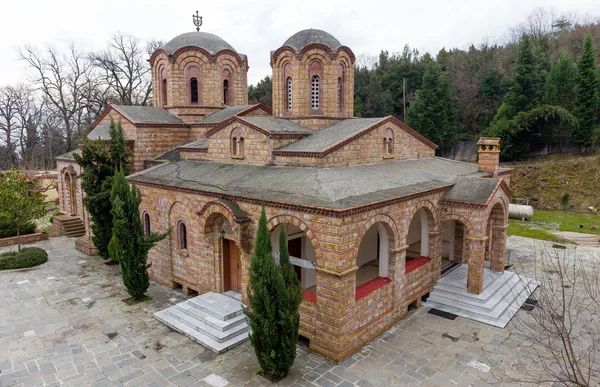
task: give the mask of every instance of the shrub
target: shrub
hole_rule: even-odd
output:
[[[4,270],[28,268],[40,265],[48,261],[48,255],[46,251],[37,247],[28,247],[22,249],[20,253],[12,251],[0,254],[0,270]]]
[[[17,236],[16,224],[12,223],[0,223],[0,238],[5,238]],[[31,221],[31,222],[22,223],[20,229],[20,234],[22,235],[31,234],[35,232],[36,226],[35,222]]]
[[[568,207],[570,200],[570,195],[569,193],[565,193],[561,198],[560,201],[563,206],[564,209],[566,210]]]

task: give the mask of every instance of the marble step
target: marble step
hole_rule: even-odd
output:
[[[204,312],[199,308],[193,306],[186,302],[184,302],[177,305],[183,313],[187,313],[191,317],[200,320],[213,328],[222,332],[229,330],[238,325],[242,324],[246,322],[246,317],[244,314],[240,314],[234,317],[227,320],[223,320],[212,315]]]
[[[224,321],[227,320],[232,319],[243,314],[243,309],[245,306],[239,301],[221,294],[211,292],[195,297],[189,300],[190,305],[201,310],[203,312],[211,315],[214,317]]]
[[[220,342],[214,339],[202,332],[187,325],[182,323],[164,311],[159,311],[154,314],[155,318],[171,328],[184,334],[193,340],[217,353],[222,353],[246,341],[248,338],[250,332],[246,331],[225,341]]]
[[[249,330],[249,326],[245,322],[237,325],[226,331],[221,331],[212,327],[200,320],[190,316],[179,308],[179,306],[175,306],[165,310],[165,312],[182,323],[210,337],[220,343],[227,341],[244,332]]]
[[[496,297],[492,299],[488,304],[477,304],[469,303],[469,298],[457,299],[453,297],[444,297],[440,294],[436,294],[435,296],[430,295],[427,301],[435,302],[444,305],[452,305],[469,313],[477,314],[483,316],[496,318],[500,317],[515,299],[519,295],[525,290],[527,284],[521,281],[517,280],[513,287],[504,287],[502,292],[498,292]]]
[[[485,300],[478,298],[465,295],[447,291],[440,287],[441,288],[434,287],[433,291],[430,294],[430,298],[437,301],[438,297],[444,299],[440,301],[455,302],[478,308],[490,310],[494,309],[503,298],[506,295],[521,282],[519,276],[511,275],[496,282],[500,284],[494,292],[489,294],[489,297]]]
[[[483,292],[478,295],[474,295],[467,292],[466,281],[468,275],[465,267],[460,267],[458,270],[465,272],[464,277],[457,281],[455,273],[449,273],[449,276],[440,278],[436,284],[436,288],[459,295],[472,297],[476,300],[479,300],[485,302],[499,290],[503,286],[507,279],[515,275],[515,273],[506,271],[502,274],[498,273],[493,273],[487,274],[494,276],[491,282],[485,285]]]

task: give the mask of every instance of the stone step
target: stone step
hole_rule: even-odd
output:
[[[243,314],[243,308],[246,308],[241,302],[221,294],[210,292],[201,296],[195,297],[189,300],[191,306],[195,307],[206,313],[224,321],[231,319]]]
[[[204,312],[200,309],[196,307],[192,306],[188,303],[184,302],[179,304],[180,310],[212,327],[222,332],[229,330],[238,325],[246,322],[246,317],[243,313],[227,320],[224,320],[217,318],[210,314]]]
[[[248,339],[249,331],[246,331],[226,341],[220,342],[201,332],[187,325],[182,323],[164,311],[159,311],[154,314],[155,318],[171,328],[184,334],[193,340],[217,353],[221,353],[226,351],[231,348],[244,342]]]
[[[176,305],[165,310],[165,312],[182,323],[220,343],[222,343],[235,337],[249,330],[249,326],[245,322],[234,326],[233,328],[226,331],[218,330],[202,321],[191,316],[184,311],[178,306]]]
[[[478,300],[484,303],[497,293],[498,291],[510,277],[516,274],[512,272],[506,271],[503,273],[488,273],[488,275],[492,275],[495,277],[483,289],[482,293],[475,295],[467,292],[467,273],[464,273],[464,281],[457,281],[455,276],[450,276],[442,277],[437,283],[435,288],[445,292],[450,292],[462,297],[468,297],[474,300]],[[466,271],[464,267],[461,267],[462,271]]]

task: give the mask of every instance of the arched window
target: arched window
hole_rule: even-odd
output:
[[[320,108],[320,78],[317,74],[312,77],[311,84],[311,109],[314,110],[319,110]]]
[[[384,156],[391,156],[393,152],[393,132],[391,129],[387,129],[383,139],[384,147]]]
[[[231,133],[231,152],[233,156],[243,157],[244,153],[244,140],[243,133],[240,128],[235,128]]]
[[[228,105],[229,103],[229,80],[225,79],[223,82],[223,103],[224,105]]]
[[[187,241],[187,230],[185,224],[182,222],[180,222],[178,228],[178,248],[181,249],[187,249],[188,246]]]
[[[293,88],[292,83],[292,79],[293,78],[289,77],[287,79],[286,85],[287,83],[287,109],[288,111],[292,111],[292,94]]]
[[[337,88],[338,94],[338,112],[340,112],[340,114],[343,110],[343,81],[342,77],[339,77],[338,80],[338,90]]]
[[[151,234],[151,229],[150,218],[148,213],[144,213],[143,219],[144,229],[144,233],[147,237],[148,236]]]
[[[194,77],[190,79],[190,100],[192,104],[198,103],[198,80]]]
[[[168,80],[164,79],[162,81],[162,90],[161,88],[162,96],[162,105],[164,108],[167,104],[167,81]]]

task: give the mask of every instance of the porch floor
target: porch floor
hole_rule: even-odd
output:
[[[468,264],[462,264],[439,279],[427,300],[423,305],[495,326],[504,328],[527,299],[540,284],[536,281],[509,271],[498,273],[485,268],[483,292],[478,295],[467,293]]]

